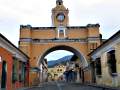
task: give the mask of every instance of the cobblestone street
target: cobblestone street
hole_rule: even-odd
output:
[[[78,83],[72,83],[58,82],[48,82],[50,83],[46,83],[42,85],[41,85],[38,87],[34,87],[27,89],[24,90],[120,90],[120,89],[111,88],[103,87],[93,86],[89,85],[85,85]]]

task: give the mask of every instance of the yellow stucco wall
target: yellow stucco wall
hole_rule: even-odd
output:
[[[118,86],[120,87],[120,43],[119,43],[115,46],[116,54],[116,58],[117,62],[116,63],[118,76],[117,78],[118,82]]]
[[[41,56],[43,56],[46,51],[53,47],[62,45],[69,46],[73,48],[79,52],[82,53],[83,57],[85,57],[87,61],[88,60],[88,56],[87,56],[90,51],[91,44],[91,40],[88,39],[91,38],[95,38],[95,40],[92,40],[92,44],[93,42],[93,41],[98,44],[97,46],[101,45],[100,44],[100,40],[99,33],[100,35],[99,28],[99,24],[97,27],[97,24],[95,25],[90,24],[89,26],[75,27],[77,26],[71,27],[69,25],[69,15],[68,17],[69,10],[62,5],[56,5],[56,7],[52,9],[52,26],[54,27],[33,27],[29,25],[25,26],[21,26],[20,31],[20,37],[19,48],[24,52],[30,57],[30,66],[33,67],[39,67],[38,64],[40,60]],[[57,39],[59,40],[61,38],[58,38],[58,30],[57,30],[59,26],[61,26],[65,27],[65,34],[64,40],[67,40],[76,39],[81,41],[66,41],[50,42],[49,41],[43,42],[39,42],[39,40],[52,39]],[[62,21],[58,21],[57,18],[56,18],[59,13],[63,13],[65,15],[65,19]],[[38,40],[38,42],[35,42],[31,40]],[[64,35],[64,33],[62,36],[60,35],[62,38]],[[87,74],[85,75],[89,77],[89,75]],[[82,41],[80,40],[84,40]]]
[[[67,67],[63,65],[59,65],[51,68],[48,68],[48,74],[49,72],[52,76],[53,81],[54,80],[58,80],[61,75],[63,75],[64,72],[66,68]],[[54,76],[54,74],[57,74],[57,76]],[[58,69],[59,69],[59,70],[58,71]],[[61,70],[61,71],[60,72],[60,70]]]
[[[75,49],[81,53],[82,53],[85,58],[88,59],[88,56],[87,56],[90,51],[90,47],[89,46],[91,42],[50,42],[38,43],[40,42],[36,43],[28,42],[20,41],[20,45],[19,46],[21,50],[27,54],[30,58],[30,65],[31,67],[35,67],[37,66],[38,68],[38,64],[41,56],[48,50],[53,47],[61,45],[69,46]],[[39,30],[34,30],[23,28],[23,30],[21,30],[20,37],[20,39],[24,38],[37,39],[52,39],[56,38],[57,34],[56,29],[54,30],[49,29],[47,30],[43,30],[37,29]],[[81,29],[76,29],[66,30],[66,34],[69,40],[70,39],[86,39],[88,36],[89,35],[92,37],[98,37],[99,33],[99,29],[93,28],[96,30],[92,30],[96,32],[93,32],[93,36],[91,32],[88,34],[89,31],[87,29],[83,29],[79,28]],[[94,41],[98,43],[98,45],[100,44],[100,40],[98,40]]]

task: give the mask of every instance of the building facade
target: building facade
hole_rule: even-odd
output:
[[[62,0],[57,0],[55,8],[52,9],[52,26],[50,27],[33,27],[30,25],[21,25],[20,28],[20,35],[19,44],[19,48],[30,57],[30,67],[37,67],[39,68],[42,61],[47,54],[53,51],[58,50],[66,50],[72,52],[78,57],[81,62],[80,67],[81,67],[81,71],[84,73],[84,77],[83,77],[86,82],[91,80],[89,79],[90,75],[90,73],[88,69],[87,69],[89,61],[89,57],[87,56],[89,52],[93,51],[96,47],[100,45],[100,38],[101,40],[99,29],[100,25],[98,24],[89,24],[85,26],[69,26],[69,11],[64,5]],[[30,74],[30,78],[34,79],[32,74]],[[31,79],[31,80],[30,83],[34,81]]]
[[[63,80],[64,78],[63,73],[65,72],[66,68],[66,67],[67,66],[61,64],[57,65],[53,67],[48,68],[49,78],[48,80],[50,81]]]
[[[26,86],[27,88],[29,85],[29,57],[27,56],[20,50],[15,46],[6,38],[1,34],[0,35],[0,89],[11,90],[12,90],[24,87]]]
[[[41,70],[40,74],[39,78],[40,76],[40,83],[45,82],[49,81],[48,80],[48,68],[47,59],[44,59],[40,65],[41,68],[39,69]]]
[[[114,87],[120,86],[120,29],[119,31],[107,40],[96,49],[96,50],[89,54],[91,57],[91,64],[92,70],[93,82],[94,82],[100,85],[102,84],[103,85],[115,86]]]

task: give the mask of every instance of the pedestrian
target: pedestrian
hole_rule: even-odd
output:
[[[70,61],[68,64],[68,61],[66,66],[67,74],[67,82],[71,82],[74,81],[74,71],[73,73],[74,67],[75,67],[74,62]]]

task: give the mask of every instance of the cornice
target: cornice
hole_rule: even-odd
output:
[[[120,29],[117,33],[112,36],[107,40],[104,42],[102,42],[104,43],[100,45],[100,46],[88,55],[93,56],[91,57],[95,58],[99,56],[103,53],[108,51],[114,49],[114,45],[117,45],[115,44],[120,43]]]
[[[42,30],[53,29],[53,30],[57,28],[58,27],[33,27],[30,25],[20,25],[20,27],[21,31],[23,29],[36,30]],[[97,27],[98,28],[101,26],[98,24],[89,24],[85,26],[68,26],[65,28],[70,29],[85,29]]]
[[[6,49],[13,54],[13,57],[15,57],[22,61],[26,62],[26,60],[29,60],[29,57],[25,54],[18,48],[14,45],[6,38],[1,34],[0,35],[0,46]]]

